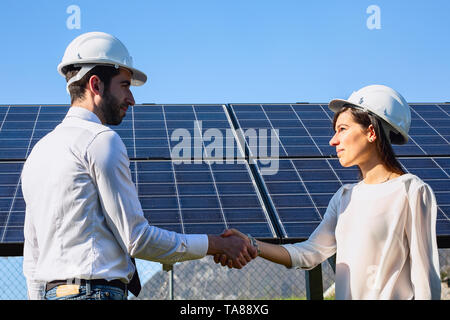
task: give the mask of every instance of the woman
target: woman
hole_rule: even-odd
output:
[[[417,176],[405,173],[394,154],[390,143],[403,144],[407,142],[411,118],[409,107],[403,97],[391,88],[379,85],[371,85],[353,93],[348,100],[332,100],[328,106],[335,114],[333,124],[336,133],[329,142],[335,148],[342,167],[358,166],[361,177],[360,183],[344,185],[333,196],[321,223],[305,242],[280,246],[250,239],[258,249],[260,257],[290,268],[295,267],[307,270],[311,269],[336,253],[336,299],[440,299],[439,264],[435,230],[437,210],[436,202],[432,189]],[[215,256],[215,262],[232,267],[225,256]],[[224,231],[223,237],[235,234],[246,237],[236,229]]]

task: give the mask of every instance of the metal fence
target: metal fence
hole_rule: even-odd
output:
[[[228,269],[214,263],[211,256],[199,260],[180,263],[174,265],[172,270],[164,271],[161,264],[140,260],[136,260],[143,287],[138,299],[154,299],[158,300],[167,299],[221,300],[250,299],[306,299],[306,290],[305,271],[293,269],[288,269],[260,258],[254,260],[241,270]],[[0,300],[17,300],[26,299],[26,282],[22,272],[22,257],[0,257]],[[450,274],[450,249],[439,249],[439,256],[442,284],[442,299],[450,300],[449,280]],[[328,262],[323,262],[322,267],[323,288],[325,299],[334,299],[334,273]],[[129,299],[137,299],[130,294]]]

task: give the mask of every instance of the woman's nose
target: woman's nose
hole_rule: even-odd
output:
[[[337,136],[337,133],[335,133],[332,138],[331,138],[329,142],[330,146],[337,146],[335,145],[339,144]]]

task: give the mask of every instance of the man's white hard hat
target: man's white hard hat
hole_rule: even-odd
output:
[[[124,44],[117,38],[109,34],[102,32],[88,32],[76,37],[67,47],[61,62],[56,69],[61,75],[65,76],[62,70],[65,66],[73,65],[81,68],[77,75],[69,80],[67,87],[72,83],[79,80],[88,72],[97,65],[110,65],[118,68],[122,67],[131,71],[132,75],[131,85],[136,86],[143,85],[147,80],[147,76],[141,71],[133,67],[133,60]]]
[[[353,107],[358,108],[376,115],[383,120],[382,123],[384,131],[391,143],[396,144],[405,144],[408,140],[408,134],[411,122],[411,113],[409,105],[403,97],[396,91],[389,87],[382,85],[370,85],[360,89],[352,94],[347,100],[335,99],[329,103],[329,107],[333,112],[337,112],[346,105]]]

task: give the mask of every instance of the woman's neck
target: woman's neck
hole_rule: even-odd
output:
[[[367,184],[376,184],[385,182],[400,176],[400,174],[389,169],[380,161],[375,161],[371,163],[359,166],[363,177],[364,182]]]

